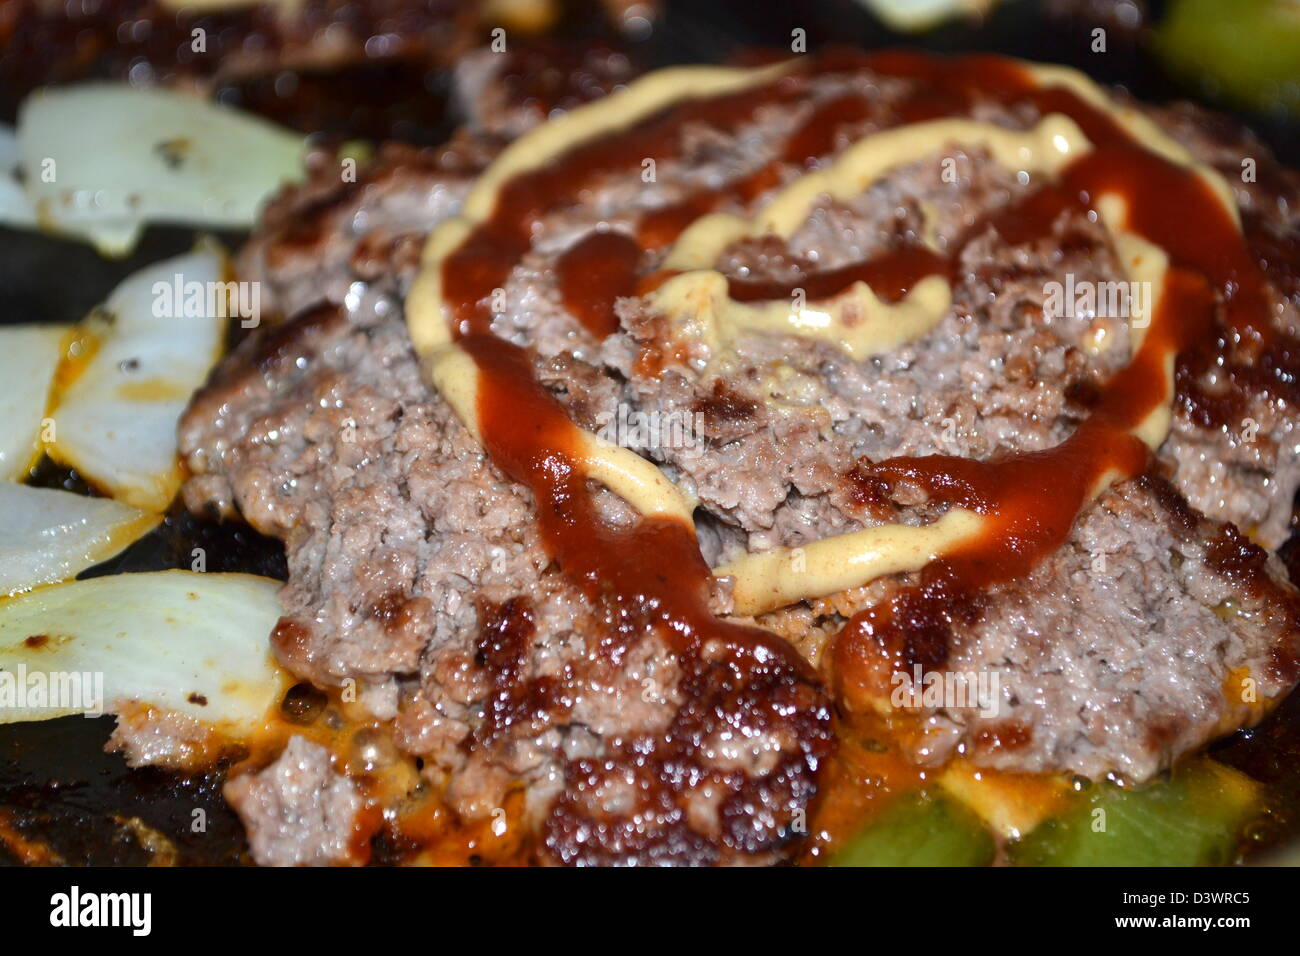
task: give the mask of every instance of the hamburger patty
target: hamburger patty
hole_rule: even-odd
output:
[[[1248,243],[1270,277],[1278,350],[1261,355],[1229,349],[1219,366],[1191,353],[1180,360],[1173,429],[1145,473],[1118,483],[1088,503],[1057,546],[1023,574],[970,586],[937,564],[739,619],[727,576],[693,596],[719,616],[784,636],[826,680],[765,639],[724,653],[722,640],[686,650],[649,601],[632,610],[559,566],[537,497],[430,386],[408,338],[403,306],[425,234],[454,214],[506,129],[469,133],[440,153],[390,148],[352,185],[322,163],[311,182],[281,197],[240,259],[285,321],[242,344],[196,398],[181,425],[181,447],[193,475],[183,492],[190,508],[235,513],[286,544],[291,572],[273,648],[290,671],[324,688],[359,681],[362,701],[464,821],[488,819],[522,788],[523,819],[544,862],[734,862],[775,860],[794,849],[830,743],[830,689],[846,716],[888,712],[911,759],[938,764],[959,752],[982,767],[1145,779],[1214,736],[1251,722],[1296,682],[1300,613],[1279,562],[1245,535],[1275,548],[1286,536],[1297,481],[1294,402],[1286,375],[1260,376],[1262,363],[1284,368],[1298,313],[1293,267],[1279,257],[1297,232],[1295,183],[1255,143],[1185,111],[1148,113],[1204,162],[1237,172],[1248,155],[1266,174],[1234,185]],[[531,241],[493,294],[491,333],[522,349],[518,366],[578,425],[593,431],[632,416],[684,423],[686,440],[627,439],[695,501],[700,551],[711,565],[888,524],[921,527],[946,513],[947,493],[890,461],[940,455],[988,463],[1055,448],[1073,435],[1138,348],[1128,319],[1053,304],[1050,282],[1125,283],[1118,252],[1095,216],[1065,208],[1040,235],[1018,236],[998,219],[1038,187],[973,144],[956,143],[888,170],[851,200],[820,199],[790,238],[732,242],[715,263],[737,296],[796,288],[864,260],[937,248],[952,262],[952,306],[918,339],[864,358],[806,336],[745,333],[723,344],[679,337],[647,289],[605,282],[597,267],[629,246],[636,276],[653,274],[678,222],[708,212],[747,213],[860,138],[908,122],[926,83],[853,63],[818,73],[782,95],[667,126],[652,166],[599,172],[531,221]],[[997,675],[996,715],[939,704],[899,711],[888,704],[896,674],[917,668]],[[338,814],[291,808],[296,800],[266,793],[295,776],[280,766],[229,794],[254,833],[306,819],[337,828]],[[1023,131],[1044,118],[1026,103],[976,96],[957,113]],[[611,535],[637,524],[635,512],[608,489],[590,494]],[[289,862],[272,845],[254,836],[260,862]]]

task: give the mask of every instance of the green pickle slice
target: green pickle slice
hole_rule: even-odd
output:
[[[1280,110],[1300,115],[1300,3],[1295,0],[1176,0],[1156,30],[1155,47],[1171,72],[1215,97],[1259,111]]]
[[[901,797],[836,854],[830,862],[831,866],[982,866],[992,862],[996,853],[994,838],[978,817],[953,799],[937,793],[924,792]]]
[[[1225,865],[1236,861],[1240,830],[1260,809],[1260,786],[1238,772],[1206,758],[1188,763],[1160,781],[1138,789],[1122,789],[1108,783],[1093,787],[1080,804],[1061,817],[1043,823],[1024,838],[1007,846],[1008,861],[1019,866],[1196,866]]]
[[[1242,828],[1261,813],[1261,786],[1243,774],[1203,757],[1185,764],[1159,781],[1140,788],[1122,788],[1106,782],[1081,793],[1066,812],[1037,826],[1028,836],[1005,844],[1005,862],[1022,866],[1211,866],[1236,862]],[[901,796],[852,839],[829,861],[831,866],[989,866],[997,856],[997,841],[979,816],[956,799],[937,789]]]

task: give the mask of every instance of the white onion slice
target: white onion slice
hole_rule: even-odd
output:
[[[250,575],[163,571],[111,576],[56,585],[0,601],[0,719],[0,723],[48,719],[71,714],[126,710],[126,704],[140,704],[193,717],[235,739],[260,727],[291,681],[271,658],[268,637],[281,613],[277,581]],[[53,691],[42,700],[33,685],[42,679]]]
[[[202,384],[220,352],[226,319],[204,308],[205,315],[174,315],[174,287],[197,283],[196,289],[210,290],[223,280],[223,261],[215,252],[204,251],[156,263],[130,276],[112,294],[100,312],[109,322],[87,326],[100,340],[80,374],[63,391],[53,411],[54,435],[47,447],[52,458],[71,467],[117,499],[144,510],[165,510],[180,485],[181,475],[176,450],[176,421],[195,390]],[[155,316],[156,306],[165,314]]]
[[[40,91],[27,98],[20,111],[17,138],[28,198],[41,226],[90,238],[106,254],[122,254],[132,247],[144,222],[238,228],[251,226],[263,201],[283,184],[301,178],[304,138],[256,117],[175,92],[134,87],[123,83],[93,83]]]
[[[63,342],[68,333],[66,328],[55,326],[0,326],[0,417],[0,480],[21,480],[40,454],[39,439],[41,423],[46,414],[51,384],[63,350]]]
[[[158,524],[159,517],[108,499],[90,498],[64,491],[0,482],[0,595],[8,595],[42,585],[64,580],[112,556]]]

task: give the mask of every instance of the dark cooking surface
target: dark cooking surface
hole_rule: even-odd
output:
[[[220,776],[187,780],[157,769],[129,771],[119,756],[100,752],[112,728],[112,718],[75,718],[0,727],[0,824],[42,841],[67,863],[142,864],[150,859],[133,818],[170,839],[179,862],[198,864],[246,862],[243,834],[220,796]],[[956,24],[921,38],[901,38],[882,29],[852,0],[794,4],[780,0],[753,0],[744,4],[693,0],[668,3],[652,37],[633,47],[633,54],[651,66],[730,59],[755,46],[788,51],[792,30],[805,29],[810,50],[828,41],[874,47],[905,44],[938,51],[981,50],[1075,65],[1102,82],[1124,83],[1138,97],[1161,102],[1179,95],[1130,36],[1111,28],[1109,53],[1090,53],[1091,24],[1049,19],[1031,0],[1004,3],[981,29]],[[70,322],[78,320],[130,272],[150,262],[188,250],[194,238],[190,230],[153,227],[130,259],[109,262],[84,245],[0,228],[0,286],[5,292],[2,322]],[[336,136],[346,128],[364,136],[384,128],[419,142],[437,142],[446,132],[445,77],[389,76],[384,68],[367,72],[359,87],[371,97],[400,101],[401,108],[375,108],[332,94],[339,82],[328,77],[305,77],[288,100],[262,88],[227,92],[225,98],[303,128],[321,128]],[[189,566],[193,547],[205,548],[208,569],[285,576],[281,547],[242,526],[201,521],[174,507],[161,527],[116,557],[82,576]],[[1261,845],[1277,846],[1300,832],[1300,700],[1295,694],[1262,727],[1238,734],[1215,748],[1215,755],[1269,785],[1273,798],[1272,827],[1257,834]],[[1295,124],[1251,118],[1251,125],[1291,164],[1300,163],[1300,137]],[[37,477],[38,483],[81,490],[77,477],[46,463]],[[233,250],[241,237],[227,233],[219,237]],[[206,831],[194,830],[195,811],[202,811]],[[0,862],[15,862],[0,845]]]

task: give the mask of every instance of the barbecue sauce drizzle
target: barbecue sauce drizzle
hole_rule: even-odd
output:
[[[829,752],[829,711],[813,673],[792,649],[766,632],[721,621],[708,610],[711,576],[688,523],[647,517],[630,529],[611,528],[601,519],[580,462],[577,430],[557,401],[535,380],[528,353],[492,335],[487,300],[531,246],[531,226],[602,173],[636,170],[643,159],[674,156],[681,126],[695,119],[729,130],[751,120],[760,105],[796,99],[813,75],[865,68],[918,82],[920,88],[892,118],[909,122],[968,112],[977,96],[1022,103],[1074,118],[1096,148],[1067,167],[1062,176],[990,222],[1010,243],[1047,235],[1058,216],[1069,210],[1089,211],[1103,193],[1124,198],[1130,230],[1162,248],[1170,257],[1159,307],[1131,364],[1108,382],[1091,414],[1064,443],[1051,450],[981,461],[942,456],[892,458],[873,467],[877,479],[916,481],[937,501],[974,510],[988,519],[986,534],[925,567],[919,584],[853,618],[833,644],[833,663],[841,694],[866,688],[873,657],[889,647],[897,664],[943,664],[948,623],[969,611],[980,588],[1023,575],[1062,543],[1097,483],[1108,476],[1132,477],[1146,470],[1150,452],[1130,430],[1164,400],[1165,356],[1226,335],[1215,323],[1221,302],[1230,336],[1264,341],[1271,333],[1265,280],[1229,213],[1201,177],[1144,149],[1105,113],[1063,87],[1038,87],[1029,72],[1014,62],[986,55],[945,60],[907,52],[868,55],[838,53],[811,58],[802,70],[742,93],[680,102],[616,134],[580,144],[541,169],[517,175],[503,186],[493,213],[443,261],[442,281],[455,335],[479,369],[478,413],[484,446],[496,464],[535,493],[544,538],[562,570],[611,615],[624,641],[651,627],[665,635],[691,674],[725,673],[724,686],[691,710],[693,724],[673,727],[677,760],[731,718],[739,695],[761,683],[777,690],[800,714],[803,768],[814,774]],[[731,199],[749,200],[778,181],[775,162],[712,193],[699,193],[644,218],[637,237],[602,232],[579,243],[559,269],[566,304],[596,336],[616,329],[612,300],[635,289],[642,251],[666,246],[696,217]],[[945,257],[920,247],[800,280],[799,285],[826,296],[861,278],[880,285],[880,295],[895,299],[926,274],[954,275],[960,247]],[[822,105],[791,138],[781,160],[802,165],[830,149],[841,126],[873,116],[866,100],[848,96]],[[790,290],[773,282],[731,281],[732,295],[743,300],[783,297]],[[800,767],[781,770],[796,779]]]

